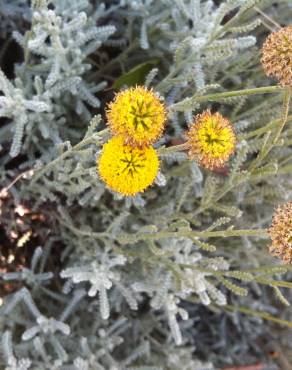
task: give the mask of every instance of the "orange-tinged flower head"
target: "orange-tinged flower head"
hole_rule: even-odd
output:
[[[292,202],[288,202],[278,207],[273,217],[272,226],[267,230],[272,240],[272,245],[268,248],[272,255],[280,257],[286,263],[292,264]]]
[[[133,147],[129,145],[125,145],[122,137],[117,136],[109,140],[103,147],[102,153],[97,161],[97,169],[100,176],[107,186],[114,191],[127,196],[131,196],[143,191],[153,183],[157,175],[159,168],[159,161],[158,156],[154,148],[152,146],[143,148]]]
[[[147,146],[155,142],[162,134],[166,121],[166,110],[163,103],[159,99],[157,95],[153,91],[142,86],[138,86],[118,93],[110,104],[106,113],[109,126],[112,134],[121,136],[124,140],[125,144],[141,147]]]
[[[190,127],[186,134],[187,142],[189,149],[189,158],[197,161],[199,165],[211,170],[215,170],[224,166],[235,150],[236,141],[236,137],[232,126],[228,119],[224,118],[219,112],[213,114],[208,110],[195,116],[195,122]]]
[[[265,41],[262,48],[262,56],[261,60],[265,73],[269,76],[274,77],[279,81],[280,85],[285,86],[292,86],[292,26],[288,26],[270,34]]]

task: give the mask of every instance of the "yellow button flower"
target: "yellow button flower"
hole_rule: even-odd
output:
[[[208,110],[200,114],[195,117],[195,121],[191,126],[186,134],[189,151],[188,153],[190,158],[196,160],[198,164],[208,169],[213,170],[223,167],[235,150],[236,138],[233,128],[229,121],[219,113],[213,114]]]
[[[128,89],[117,94],[113,102],[110,103],[107,112],[108,124],[113,135],[119,135],[124,139],[125,143],[134,146],[144,147],[149,145],[156,141],[162,134],[166,120],[166,112],[165,107],[153,91],[141,86],[136,86],[138,87]]]
[[[268,230],[270,236],[272,240],[272,244],[269,248],[272,255],[280,257],[286,263],[292,264],[292,202],[289,202],[278,207],[273,217],[272,225]]]
[[[123,138],[119,137],[112,137],[104,146],[100,157],[97,162],[97,169],[100,176],[110,189],[127,196],[131,196],[143,191],[154,182],[158,172],[159,166],[159,161],[158,156],[153,147],[147,147],[142,149],[137,147],[133,147],[125,144]]]
[[[268,76],[272,76],[279,80],[280,84],[283,86],[292,86],[292,26],[288,26],[280,29],[279,31],[271,33],[264,42],[262,50],[262,57],[261,61],[265,72]]]

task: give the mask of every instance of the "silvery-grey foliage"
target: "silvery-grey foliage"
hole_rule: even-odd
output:
[[[48,145],[59,144],[67,137],[71,138],[73,130],[78,131],[80,124],[73,129],[72,124],[72,119],[82,121],[90,116],[87,106],[100,107],[100,100],[94,95],[107,86],[106,81],[88,83],[82,77],[92,69],[92,65],[88,61],[89,55],[97,51],[110,36],[115,33],[115,27],[111,25],[103,26],[95,26],[99,19],[105,15],[105,8],[101,6],[94,10],[88,1],[82,1],[75,3],[55,0],[48,3],[54,7],[52,9],[46,6],[38,6],[37,0],[32,11],[32,27],[29,33],[24,35],[17,31],[12,34],[14,38],[24,50],[26,59],[24,63],[16,67],[15,72],[16,77],[13,82],[9,82],[1,70],[0,89],[3,94],[0,104],[0,116],[9,118],[11,122],[5,129],[5,134],[9,136],[9,131],[13,130],[13,140],[10,152],[11,156],[15,158],[20,152],[23,144],[25,149],[33,147],[37,150],[43,151]],[[72,109],[71,114],[68,116],[68,109]],[[48,144],[43,147],[44,143]]]
[[[92,262],[87,265],[70,267],[62,271],[60,275],[63,278],[70,278],[73,283],[76,284],[83,282],[89,282],[91,286],[88,292],[89,297],[94,297],[98,291],[99,296],[101,317],[104,319],[108,319],[110,314],[109,309],[109,304],[107,295],[107,291],[112,287],[113,283],[120,280],[120,274],[112,270],[113,267],[124,265],[126,262],[126,258],[122,256],[117,256],[110,259],[109,256],[105,255],[100,262]]]
[[[45,283],[52,279],[54,273],[50,272],[46,272],[36,273],[35,271],[40,258],[42,255],[42,250],[39,246],[35,251],[31,261],[30,269],[24,267],[20,270],[22,271],[14,272],[3,273],[2,278],[4,281],[12,281],[14,280],[23,281],[28,285],[32,286]]]
[[[32,254],[30,263],[19,267],[17,271],[1,272],[1,282],[16,289],[8,294],[1,309],[0,324],[3,358],[0,357],[0,367],[11,370],[211,370],[242,361],[269,361],[256,345],[259,336],[270,339],[269,327],[260,325],[262,318],[240,318],[240,314],[224,312],[237,305],[279,316],[281,309],[272,305],[270,288],[285,307],[289,304],[281,289],[281,275],[288,271],[271,260],[265,250],[266,240],[260,235],[229,238],[228,233],[238,229],[266,228],[270,221],[274,205],[291,198],[291,129],[285,130],[278,145],[269,152],[255,171],[250,170],[258,152],[270,142],[281,115],[281,97],[279,93],[262,95],[225,97],[219,94],[269,85],[258,66],[259,52],[256,44],[266,35],[254,6],[260,6],[284,22],[288,19],[284,1],[279,4],[277,16],[270,0],[228,0],[220,2],[208,0],[120,0],[115,1],[85,0],[33,0],[31,6],[25,1],[15,1],[14,8],[6,1],[0,3],[0,15],[9,14],[11,35],[23,50],[23,61],[14,65],[14,76],[10,79],[0,70],[0,116],[7,119],[0,128],[0,176],[6,191],[0,191],[0,207],[7,201],[5,212],[0,208],[0,223],[11,225],[10,234],[22,227],[31,230],[39,245]],[[162,163],[154,185],[144,193],[129,198],[109,191],[96,173],[96,164],[103,144],[111,136],[105,128],[104,110],[111,97],[111,84],[133,68],[150,62],[152,68],[144,77],[146,86],[150,86],[165,103],[168,115],[168,124],[162,139],[155,145]],[[210,173],[188,160],[186,152],[172,152],[168,147],[179,144],[184,140],[184,131],[193,121],[193,115],[206,108],[217,110],[229,117],[239,138],[236,153],[222,173]],[[24,203],[30,208],[31,219],[15,220],[14,206]],[[230,324],[239,334],[236,343],[228,343]],[[196,231],[219,234],[213,238],[197,236]],[[30,23],[25,28],[20,17]],[[7,26],[0,25],[1,36]],[[10,185],[18,175],[22,179]],[[261,131],[266,124],[269,132]],[[27,170],[30,176],[21,176]]]
[[[11,41],[9,33],[19,27],[26,21],[30,21],[31,15],[31,10],[29,5],[26,0],[16,0],[12,1],[8,0],[2,0],[0,4],[0,32],[1,36],[7,37],[6,42],[8,43]],[[8,46],[6,44],[4,48]]]

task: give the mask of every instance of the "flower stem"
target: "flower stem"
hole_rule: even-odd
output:
[[[181,144],[168,147],[163,147],[158,149],[158,153],[159,155],[163,155],[186,150],[189,148],[189,144],[188,143],[185,143]]]
[[[220,99],[231,98],[229,97],[245,96],[258,94],[262,94],[275,93],[283,90],[283,87],[277,85],[275,86],[261,87],[257,88],[240,90],[224,92],[222,93],[211,94],[203,96],[196,97],[195,100],[197,102],[213,101],[214,100],[216,101]]]
[[[195,231],[191,230],[173,231],[162,231],[154,233],[125,234],[122,234],[119,238],[121,242],[125,241],[127,243],[134,243],[138,241],[145,240],[156,240],[166,238],[184,237],[197,238],[206,238],[223,237],[223,238],[227,237],[250,236],[267,237],[267,231],[264,229],[239,230],[238,230],[232,230],[206,231]]]
[[[289,87],[287,87],[284,92],[283,101],[283,103],[282,120],[281,124],[278,130],[274,139],[273,144],[277,143],[277,142],[286,123],[288,118],[289,110],[290,106],[291,94],[292,89]]]
[[[270,130],[276,128],[274,127],[278,127],[279,124],[281,124],[282,119],[277,119],[272,121],[268,124],[253,131],[245,133],[238,135],[238,140],[246,140],[252,137],[260,135],[265,133]],[[292,119],[292,115],[289,115],[287,118],[286,122],[290,122]]]
[[[292,328],[292,322],[287,320],[280,319],[274,316],[273,316],[266,312],[261,311],[257,311],[244,307],[240,306],[227,305],[219,307],[222,309],[233,312],[240,312],[245,314],[262,318],[266,320],[272,321],[279,324],[287,326],[291,328]]]
[[[290,87],[286,87],[284,91],[283,100],[283,105],[282,116],[279,123],[280,123],[275,134],[274,138],[272,138],[272,139],[267,141],[263,146],[261,150],[258,154],[257,158],[253,161],[249,167],[250,172],[251,171],[255,169],[260,165],[270,152],[275,145],[277,144],[288,118],[289,109],[290,105],[291,93],[291,89]]]

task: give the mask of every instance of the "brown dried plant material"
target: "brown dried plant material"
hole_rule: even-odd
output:
[[[262,48],[262,56],[261,61],[265,72],[267,76],[273,77],[277,79],[281,86],[292,86],[292,26],[288,26],[270,34],[265,41]]]
[[[292,201],[278,207],[273,217],[272,226],[267,230],[272,240],[272,244],[269,248],[270,253],[275,256],[282,258],[283,262],[291,264],[292,262]]]

